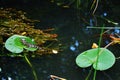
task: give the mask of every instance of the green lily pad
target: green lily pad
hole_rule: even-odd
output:
[[[104,70],[108,69],[113,66],[113,65],[115,62],[115,57],[112,52],[105,48],[94,48],[96,49],[91,49],[83,52],[79,55],[77,56],[76,60],[76,64],[80,67],[85,68],[90,66],[93,65],[93,68],[97,70]]]
[[[6,40],[5,44],[5,48],[11,52],[14,53],[21,53],[23,50],[23,46],[25,46],[21,44],[23,43],[21,43],[19,38],[18,35],[14,35],[12,36]],[[17,42],[17,43],[16,44],[16,42]]]
[[[29,51],[34,51],[38,49],[34,47],[32,48],[27,46],[22,43],[21,39],[23,39],[29,44],[35,45],[35,43],[31,38],[24,36],[16,35],[14,35],[10,37],[6,40],[5,44],[5,48],[11,52],[14,53],[19,53],[23,52],[24,48],[28,50]]]

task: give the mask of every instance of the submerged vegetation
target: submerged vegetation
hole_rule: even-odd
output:
[[[53,54],[56,49],[57,52],[58,48],[58,47],[53,48],[55,47],[53,46],[52,45],[53,44],[51,43],[57,42],[57,38],[56,40],[57,34],[53,34],[47,33],[50,31],[54,29],[43,30],[37,29],[34,28],[34,24],[37,22],[41,22],[37,20],[32,20],[27,18],[25,15],[26,13],[22,11],[19,10],[19,11],[16,10],[11,8],[7,8],[5,9],[1,8],[0,11],[0,33],[1,31],[0,36],[0,41],[1,47],[3,47],[6,40],[13,35],[16,35],[14,34],[18,35],[25,36],[29,37],[35,41],[33,42],[37,42],[36,43],[35,45],[40,47],[43,49],[40,49],[36,50],[36,54],[42,55],[43,54]],[[46,45],[51,45],[49,47]],[[53,47],[51,48],[50,47],[52,46]]]
[[[30,61],[29,60],[27,55],[35,56],[35,55],[52,54],[57,54],[58,52],[58,45],[54,47],[53,43],[56,42],[56,45],[57,43],[57,38],[56,40],[57,34],[53,34],[47,33],[52,30],[54,29],[49,29],[45,30],[35,29],[34,26],[35,22],[39,22],[38,20],[34,20],[28,19],[25,15],[26,13],[22,11],[17,11],[16,9],[8,8],[5,9],[1,8],[0,11],[0,44],[2,49],[1,50],[0,56],[17,56],[21,57],[20,56],[24,57],[26,61],[32,70],[32,72],[34,76],[34,80],[38,80],[37,75]],[[32,51],[33,54],[29,54],[31,53],[28,51]],[[20,54],[14,54],[16,53],[22,53]],[[7,49],[8,51],[5,50]],[[5,49],[4,47],[5,45]],[[52,49],[51,47],[52,45]],[[27,50],[24,50],[25,49]]]

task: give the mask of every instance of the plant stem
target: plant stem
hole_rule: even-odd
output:
[[[98,6],[99,0],[94,0],[96,3],[95,7],[92,14],[94,15],[96,10]]]
[[[34,80],[38,80],[37,75],[34,68],[33,67],[26,54],[24,52],[24,57],[26,61],[32,70],[32,72],[34,76]]]
[[[98,53],[97,58],[96,67],[97,69],[97,64],[99,55],[105,50],[99,51],[99,47],[98,49]],[[100,44],[102,39],[103,30],[102,29],[100,36],[99,42],[99,46],[100,48]],[[114,43],[113,41],[111,42],[104,47],[105,49],[110,46],[110,45]],[[94,72],[94,75],[93,80],[95,80],[97,71],[96,69]]]
[[[96,62],[96,69],[97,67],[98,59],[99,57],[100,47],[102,39],[103,32],[104,30],[104,25],[101,30],[101,32],[98,45],[98,52]],[[96,75],[97,71],[95,68],[93,79],[94,80],[96,79]]]
[[[114,43],[113,41],[111,42],[104,47],[105,48],[109,47],[110,45]]]
[[[93,68],[91,67],[90,71],[86,78],[84,79],[87,80],[88,80],[92,72]]]

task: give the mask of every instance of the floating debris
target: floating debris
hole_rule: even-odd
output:
[[[59,77],[54,75],[50,75],[50,79],[51,78],[50,80],[63,80],[67,80],[67,79]]]
[[[98,45],[95,43],[92,44],[92,49],[97,48],[98,48]]]

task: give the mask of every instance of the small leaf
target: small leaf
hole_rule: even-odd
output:
[[[115,62],[115,57],[112,52],[107,49],[103,48],[94,48],[96,49],[91,49],[83,52],[79,55],[77,56],[76,60],[76,64],[80,67],[85,68],[90,66],[93,65],[93,68],[97,70],[104,70],[108,69],[113,66],[113,65]],[[97,61],[97,57],[98,55],[98,59]]]
[[[17,35],[14,35],[12,36],[6,40],[5,44],[5,48],[11,52],[14,53],[21,53],[23,50],[23,48],[20,42],[21,41],[17,41],[19,40]],[[16,44],[16,42],[17,42],[17,43]]]
[[[24,48],[28,50],[29,51],[34,51],[38,49],[35,47],[29,47],[23,44],[21,39],[25,39],[25,40],[28,44],[35,45],[35,43],[31,38],[24,36],[16,35],[14,35],[10,37],[6,40],[5,44],[5,48],[11,52],[14,53],[21,53],[22,52]]]

